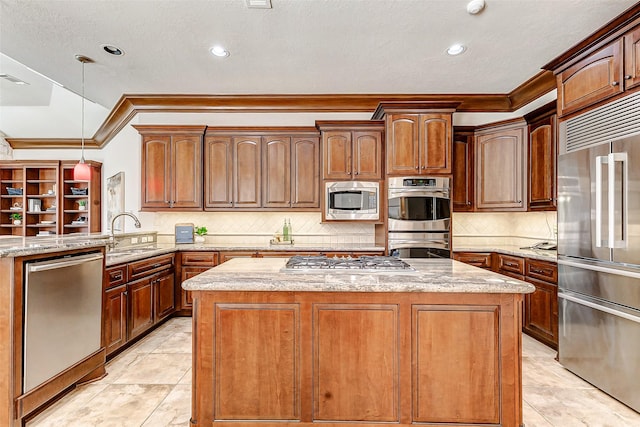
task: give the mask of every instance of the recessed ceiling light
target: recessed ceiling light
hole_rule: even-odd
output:
[[[475,15],[481,12],[485,7],[485,0],[471,0],[467,5],[467,12],[470,14]]]
[[[449,47],[446,52],[450,55],[453,56],[461,54],[466,51],[466,47],[464,45],[460,44],[454,44]]]
[[[117,47],[112,45],[104,44],[105,45],[101,45],[104,51],[112,55],[116,56],[120,56],[124,55],[124,51],[121,49]]]
[[[18,78],[8,74],[0,74],[0,79],[3,79],[8,81],[17,85],[28,85],[28,83]]]
[[[214,55],[220,57],[227,57],[231,54],[223,47],[218,45],[211,47],[210,52]]]
[[[253,8],[270,9],[272,8],[271,0],[246,0],[247,7],[249,8]]]

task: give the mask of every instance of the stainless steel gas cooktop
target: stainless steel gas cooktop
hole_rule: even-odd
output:
[[[290,258],[283,270],[286,272],[311,272],[319,270],[324,271],[371,272],[414,272],[415,270],[406,262],[396,257],[380,256],[362,256],[357,258],[347,257],[329,257],[321,255],[319,256],[294,256]]]

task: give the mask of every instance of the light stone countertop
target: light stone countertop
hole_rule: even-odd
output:
[[[452,260],[438,259],[405,259],[416,271],[412,273],[399,273],[355,272],[351,270],[298,273],[281,272],[288,258],[235,258],[183,282],[182,287],[186,290],[241,291],[356,292],[442,292],[465,293],[531,293],[536,289],[531,284]]]
[[[487,245],[472,245],[456,246],[452,252],[494,252],[522,257],[555,262],[557,261],[557,250],[539,250],[527,248],[526,249],[515,245],[502,245],[491,244]]]
[[[0,257],[16,257],[41,254],[54,253],[67,250],[106,246],[109,240],[108,236],[98,233],[90,235],[71,235],[39,237],[5,237],[0,240]]]

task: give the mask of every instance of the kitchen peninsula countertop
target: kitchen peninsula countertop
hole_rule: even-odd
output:
[[[103,247],[108,244],[109,240],[108,236],[101,234],[85,235],[70,235],[47,237],[7,237],[0,239],[0,257],[15,257],[51,253],[80,248]]]
[[[531,293],[535,289],[533,285],[495,273],[452,260],[438,259],[405,259],[417,271],[413,273],[399,272],[364,272],[325,270],[309,273],[281,272],[287,260],[283,258],[235,258],[183,282],[183,288],[190,291],[244,291],[339,292],[416,292],[481,293],[515,293],[520,294]]]
[[[527,248],[523,248],[515,245],[505,245],[489,244],[487,245],[472,245],[456,246],[453,250],[453,252],[495,252],[508,255],[512,255],[527,258],[549,261],[553,262],[557,261],[557,250],[539,250]]]

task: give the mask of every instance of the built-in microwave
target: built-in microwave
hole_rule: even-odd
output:
[[[325,220],[380,220],[380,207],[379,186],[379,182],[351,181],[342,181],[338,182],[325,182]]]

